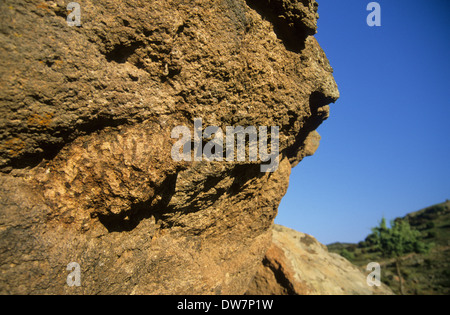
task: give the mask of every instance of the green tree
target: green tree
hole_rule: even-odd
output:
[[[379,226],[372,229],[374,237],[373,238],[375,245],[381,252],[384,257],[389,258],[395,258],[397,273],[399,278],[401,294],[404,294],[403,281],[401,274],[401,258],[402,256],[412,252],[419,253],[426,253],[430,248],[430,246],[421,241],[421,231],[413,230],[407,221],[401,220],[391,221],[391,228],[387,227],[385,218],[382,218]]]

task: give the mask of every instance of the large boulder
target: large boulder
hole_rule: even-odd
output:
[[[315,130],[329,115],[328,105],[339,97],[328,59],[313,36],[316,30],[317,4],[314,0],[245,1],[241,0],[129,0],[125,1],[81,0],[81,26],[68,26],[67,1],[2,0],[0,4],[0,75],[2,80],[0,94],[0,294],[241,294],[245,292],[271,242],[271,228],[280,201],[287,189],[291,168],[316,149],[319,137]],[[176,126],[186,126],[193,131],[195,118],[201,118],[204,126],[217,126],[225,130],[227,126],[279,126],[279,164],[275,172],[261,172],[260,162],[175,161],[171,152],[173,144],[172,131]],[[81,286],[68,286],[68,266],[73,261],[81,267]]]

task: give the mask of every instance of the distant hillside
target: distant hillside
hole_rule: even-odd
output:
[[[405,292],[408,294],[439,294],[446,295],[450,294],[450,200],[430,207],[409,214],[402,218],[398,218],[395,220],[407,220],[411,227],[421,232],[423,241],[427,243],[432,243],[433,247],[428,254],[410,254],[402,257],[402,273],[405,283]],[[395,293],[399,293],[398,277],[396,275],[394,261],[382,259],[380,254],[373,245],[372,238],[370,234],[365,240],[357,244],[341,243],[336,243],[328,245],[329,251],[337,253],[346,258],[356,265],[364,269],[369,262],[379,262],[382,267],[382,282],[388,285]]]

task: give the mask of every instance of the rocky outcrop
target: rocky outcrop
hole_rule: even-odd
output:
[[[327,58],[314,37],[317,17],[317,3],[312,0],[245,1],[241,0],[183,0],[125,1],[81,0],[81,26],[67,26],[67,1],[3,0],[0,4],[0,75],[2,79],[0,90],[0,294],[68,294],[241,294],[245,292],[271,242],[271,228],[279,203],[287,188],[291,168],[317,148],[319,136],[314,130],[328,117],[328,105],[339,97]],[[175,161],[170,154],[174,141],[171,132],[175,126],[187,126],[192,131],[194,118],[202,118],[204,126],[279,126],[279,166],[274,173],[260,172],[260,162],[195,162]],[[66,266],[72,262],[79,263],[81,272],[81,286],[68,287]]]
[[[312,236],[278,225],[273,226],[273,242],[260,265],[257,273],[250,285],[247,294],[255,295],[375,295],[393,295],[392,291],[385,285],[371,287],[367,283],[366,276],[363,272],[340,255],[328,252],[327,247],[321,244]]]

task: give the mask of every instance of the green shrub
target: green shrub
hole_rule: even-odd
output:
[[[364,241],[362,241],[358,243],[358,248],[365,248],[367,245],[368,244]]]
[[[431,229],[435,227],[435,223],[433,222],[429,222],[426,224],[426,228],[429,229]]]
[[[340,253],[340,255],[350,261],[354,260],[355,258],[354,254],[345,249],[343,249]]]

